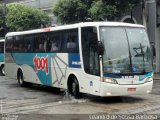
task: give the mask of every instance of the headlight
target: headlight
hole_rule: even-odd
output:
[[[109,78],[103,78],[103,81],[108,83],[117,84],[118,84],[116,80],[117,79]]]
[[[150,77],[146,79],[146,82],[150,82],[154,79],[151,77]]]

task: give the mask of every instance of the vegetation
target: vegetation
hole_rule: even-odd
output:
[[[48,25],[50,21],[49,20],[49,16],[44,12],[40,10],[35,8],[31,8],[22,4],[16,3],[10,3],[12,4],[8,4],[5,6],[4,4],[0,4],[0,33],[2,33],[2,28],[8,31],[22,31],[26,30],[35,29],[39,28],[43,26],[47,26]]]
[[[4,37],[5,33],[6,24],[5,23],[5,14],[6,10],[5,9],[5,5],[4,4],[0,4],[0,37]]]
[[[34,29],[40,28],[43,25],[44,26],[48,24],[49,24],[49,18],[47,14],[40,10],[35,8],[31,8],[27,6],[21,4],[15,3],[11,3],[13,4],[8,4],[7,6],[8,12],[6,16],[6,24],[10,31],[20,31]]]
[[[64,24],[80,22],[87,21],[102,21],[107,19],[108,20],[113,20],[116,18],[114,17],[119,17],[121,14],[129,12],[138,4],[140,4],[141,0],[59,0],[55,5],[53,8],[53,12],[56,17],[57,15],[58,20],[62,23]]]

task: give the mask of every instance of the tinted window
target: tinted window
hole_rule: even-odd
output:
[[[96,27],[85,27],[81,29],[82,37],[81,35],[82,43],[82,48],[83,60],[84,68],[85,72],[93,75],[100,75],[100,70],[99,65],[100,67],[99,62],[99,58],[97,53],[96,46],[97,40],[98,40]]]
[[[4,53],[4,42],[0,42],[0,53]]]
[[[15,36],[15,39],[13,41],[13,52],[20,52],[24,51],[24,47],[23,44],[24,46],[23,41],[23,36]]]
[[[51,46],[51,50],[49,51],[53,52],[57,52],[61,50],[61,40],[62,36],[61,35],[62,33],[58,31],[59,32],[51,32],[50,40],[52,40],[50,42]]]
[[[63,36],[62,40],[63,38],[62,47],[62,51],[67,52],[78,52],[79,48],[78,37],[78,29],[73,29],[71,30],[63,31]]]
[[[6,52],[11,52],[13,47],[13,41],[14,37],[7,37],[5,42],[5,46]]]
[[[34,41],[34,35],[25,35],[24,38],[24,45],[26,49],[25,53],[26,52],[33,52],[34,44],[33,39]]]
[[[6,43],[6,51],[11,51],[13,46],[13,52],[49,52],[78,52],[79,48],[78,37],[78,29],[73,29],[71,30],[55,31],[44,33],[39,33],[27,35],[11,37],[9,38],[8,39]]]

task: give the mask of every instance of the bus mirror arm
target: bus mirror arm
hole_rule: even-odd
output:
[[[98,55],[104,55],[104,43],[103,45],[102,41],[98,41],[97,52]]]

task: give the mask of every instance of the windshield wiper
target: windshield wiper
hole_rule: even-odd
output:
[[[128,45],[129,55],[130,65],[130,69],[132,73],[133,71],[132,58],[130,46],[129,41],[128,35],[126,29],[125,30],[127,38]]]
[[[146,73],[145,66],[145,57],[142,44],[140,42],[141,55],[142,53],[143,61],[143,69],[142,73]]]

